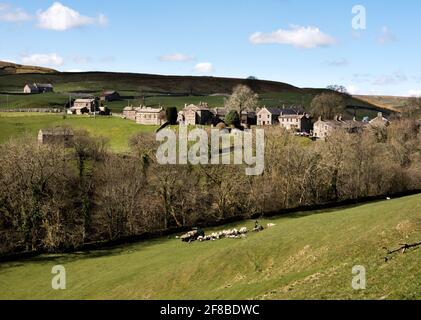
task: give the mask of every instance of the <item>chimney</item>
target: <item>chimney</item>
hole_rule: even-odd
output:
[[[318,121],[322,121],[322,116],[319,116]]]
[[[383,116],[382,112],[378,112],[377,118],[378,117],[379,118],[383,118]]]
[[[334,117],[334,121],[338,121],[338,116],[336,114]]]

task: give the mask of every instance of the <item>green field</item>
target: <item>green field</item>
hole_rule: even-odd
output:
[[[277,225],[257,234],[250,234],[247,239],[226,239],[213,242],[185,244],[173,237],[157,239],[107,250],[60,255],[46,255],[23,261],[0,264],[0,299],[7,299],[421,299],[421,248],[409,250],[404,254],[396,252],[387,263],[384,259],[385,251],[382,247],[396,248],[402,243],[412,243],[421,241],[421,194],[404,198],[351,207],[294,214],[263,221]],[[51,289],[51,268],[56,265],[62,265],[66,268],[67,290],[57,291]],[[367,289],[360,292],[352,289],[352,268],[355,264],[365,266],[367,274]],[[228,226],[252,227],[253,220]]]
[[[13,137],[17,137],[26,134],[36,137],[40,129],[46,129],[61,126],[69,126],[75,129],[82,129],[86,130],[95,136],[103,136],[109,138],[109,145],[112,151],[120,152],[128,150],[128,142],[130,137],[139,132],[153,132],[158,128],[155,126],[145,126],[139,125],[132,121],[122,119],[118,117],[97,117],[95,118],[87,116],[71,116],[67,115],[65,120],[62,114],[34,113],[0,113],[0,144]]]

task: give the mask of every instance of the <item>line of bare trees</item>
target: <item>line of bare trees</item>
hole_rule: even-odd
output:
[[[13,140],[0,146],[0,253],[43,251],[54,252],[78,248],[87,243],[114,240],[173,227],[190,226],[238,216],[244,217],[302,206],[308,206],[343,200],[388,194],[421,188],[421,135],[414,121],[409,120],[395,121],[387,128],[359,134],[350,134],[338,131],[326,141],[311,142],[297,138],[279,128],[266,129],[265,173],[261,176],[251,177],[245,175],[243,166],[193,166],[189,165],[161,166],[155,162],[156,143],[153,135],[140,134],[130,139],[131,151],[124,155],[108,152],[105,139],[91,137],[82,131],[76,134],[73,148],[67,149],[56,146],[39,145],[29,137]]]

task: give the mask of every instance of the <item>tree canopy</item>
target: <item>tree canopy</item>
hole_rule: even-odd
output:
[[[345,111],[346,106],[345,99],[340,94],[334,93],[325,93],[318,95],[312,100],[310,110],[314,118],[322,117],[326,119],[333,119],[335,116],[343,114]]]

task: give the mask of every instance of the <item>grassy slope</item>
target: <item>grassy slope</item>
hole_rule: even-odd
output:
[[[174,239],[160,239],[103,251],[65,255],[47,255],[34,259],[12,263],[0,264],[0,298],[37,299],[182,299],[313,299],[317,298],[354,299],[421,299],[421,248],[397,255],[385,264],[383,247],[395,248],[399,243],[421,241],[421,194],[396,200],[372,203],[360,206],[313,213],[291,215],[271,220],[277,226],[258,234],[251,234],[247,239],[239,240],[226,239],[215,242],[184,244]],[[67,289],[60,292],[51,289],[51,267],[58,264],[65,265],[67,272]],[[353,265],[364,265],[367,270],[367,291],[354,291],[351,287]],[[253,221],[246,221],[235,226],[252,226]]]
[[[122,108],[127,105],[127,99],[132,100],[133,105],[140,105],[142,95],[153,96],[145,102],[152,107],[158,105],[183,107],[185,103],[196,103],[200,101],[207,102],[213,107],[223,107],[223,97],[211,95],[216,94],[230,94],[234,86],[241,83],[249,86],[256,92],[260,94],[260,104],[268,106],[295,105],[303,105],[308,108],[313,97],[326,90],[322,89],[298,88],[285,83],[259,80],[253,81],[243,79],[227,78],[181,76],[168,76],[141,74],[87,72],[80,73],[23,74],[0,75],[0,109],[11,108],[24,108],[61,107],[68,101],[69,93],[83,92],[89,94],[97,95],[102,91],[108,89],[117,90],[124,97],[123,101],[108,104],[113,112],[121,112]],[[51,83],[55,85],[55,93],[47,95],[20,95],[25,84],[34,82]],[[353,97],[349,103],[370,108],[378,108],[367,102]],[[182,97],[163,96],[169,93],[174,94],[186,94]],[[369,115],[368,111],[358,112],[357,117]],[[192,92],[195,96],[187,96]]]
[[[302,90],[295,87],[284,83],[268,81],[248,81],[244,79],[209,77],[171,76],[125,73],[97,72],[87,72],[83,73],[69,73],[35,74],[7,75],[0,76],[0,91],[21,92],[25,84],[34,82],[51,83],[55,85],[55,91],[59,92],[88,91],[94,92],[109,89],[121,91],[126,90],[138,92],[183,93],[189,93],[192,91],[196,94],[230,93],[235,85],[242,83],[247,84],[258,93],[292,91],[299,92]]]
[[[387,96],[375,96],[363,95],[359,95],[355,97],[363,101],[374,104],[378,105],[384,108],[398,111],[412,104],[409,97]]]
[[[27,133],[34,137],[36,137],[40,129],[49,128],[53,128],[57,126],[69,126],[75,129],[86,129],[93,135],[109,137],[110,141],[110,146],[113,151],[126,151],[128,147],[128,141],[131,136],[138,132],[153,132],[158,128],[154,126],[144,126],[138,125],[134,122],[116,117],[97,117],[96,119],[86,116],[67,116],[65,120],[61,114],[17,113],[0,113],[0,144],[11,138]]]

